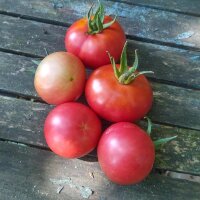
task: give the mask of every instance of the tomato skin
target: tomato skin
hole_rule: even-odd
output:
[[[116,122],[125,121],[132,122],[140,119],[144,117],[150,109],[152,105],[153,98],[153,94],[152,89],[150,84],[144,75],[139,76],[128,85],[124,85],[119,83],[115,76],[111,65],[105,65],[95,70],[90,76],[86,84],[85,93],[87,101],[90,106],[98,115],[107,120],[112,122]]]
[[[103,134],[99,142],[97,150],[98,158],[99,163],[101,168],[109,179],[117,184],[126,185],[139,183],[147,177],[151,170],[153,166],[155,155],[154,145],[151,139],[147,134],[147,133],[140,128],[136,125],[129,122],[120,122],[110,126]]]
[[[70,52],[77,56],[81,59],[85,66],[90,68],[95,69],[103,65],[109,64],[110,62],[109,55],[108,57],[107,51],[114,57],[117,62],[120,58],[121,54],[126,38],[125,34],[120,24],[116,21],[108,28],[104,29],[101,33],[95,34],[92,35],[88,34],[88,23],[86,18],[82,18],[74,23],[71,27],[67,30],[65,40],[65,46],[68,52]],[[105,16],[104,23],[106,23],[112,20],[112,18],[108,16]]]
[[[48,103],[57,105],[63,103],[76,100],[80,97],[84,90],[86,75],[85,68],[83,64],[79,58],[70,53],[66,52],[56,52],[49,55],[42,60],[37,69],[35,74],[34,85],[36,90],[38,94],[44,101]]]
[[[88,107],[80,103],[72,102],[68,103],[62,104],[52,110],[47,117],[45,122],[44,129],[44,133],[46,141],[49,147],[53,152],[62,157],[69,158],[78,158],[84,156],[90,152],[96,147],[98,142],[101,135],[101,122],[93,111]]]

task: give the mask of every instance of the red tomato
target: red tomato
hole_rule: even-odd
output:
[[[101,168],[109,179],[114,182],[120,184],[125,185],[138,183],[147,177],[151,170],[153,166],[155,155],[154,145],[151,139],[148,134],[136,125],[129,122],[120,122],[113,125],[106,129],[101,138],[99,142],[97,150],[98,156],[98,160]]]
[[[75,100],[79,98],[82,93],[84,89],[86,76],[85,68],[80,59],[70,53],[64,52],[56,52],[49,55],[43,59],[36,70],[34,82],[35,88],[39,96],[45,101],[50,104],[59,104]]]
[[[108,58],[107,51],[115,58],[117,62],[119,60],[126,38],[123,30],[119,23],[116,21],[109,27],[96,34],[88,34],[88,22],[87,18],[82,18],[74,23],[68,30],[66,34],[65,40],[65,44],[67,51],[72,53],[79,57],[83,62],[85,66],[94,69],[106,64],[110,63],[109,56]],[[105,23],[112,21],[112,17],[106,16],[105,15],[104,22]]]
[[[71,103],[66,103],[58,106],[51,111],[47,117],[45,123],[44,128],[45,138],[48,145],[53,152],[63,157],[70,158],[76,158],[81,157],[87,154],[95,148],[100,137],[101,133],[101,122],[93,111],[88,107],[80,103],[70,102]]]
[[[132,122],[144,117],[150,109],[152,105],[153,98],[153,94],[152,89],[150,84],[144,75],[140,75],[127,85],[121,84],[117,79],[113,71],[112,65],[107,65],[97,69],[92,73],[87,82],[85,92],[86,98],[88,103],[93,110],[103,118],[109,121],[114,122],[127,121]]]

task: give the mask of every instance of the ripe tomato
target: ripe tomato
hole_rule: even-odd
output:
[[[85,66],[94,69],[101,66],[109,63],[109,58],[106,52],[109,51],[113,56],[117,60],[119,60],[121,52],[123,48],[126,38],[125,34],[122,28],[118,22],[114,20],[109,16],[104,16],[104,11],[101,3],[97,11],[94,16],[89,10],[88,18],[83,18],[77,21],[70,27],[66,33],[65,44],[67,51],[72,53],[79,57],[83,62]]]
[[[101,122],[93,111],[88,107],[79,103],[72,102],[68,103],[62,104],[52,110],[47,117],[45,122],[44,129],[45,138],[48,145],[53,152],[63,157],[70,158],[76,158],[84,156],[95,148],[100,137],[101,133]]]
[[[78,99],[82,93],[84,89],[86,76],[85,68],[80,59],[70,53],[64,52],[56,52],[49,55],[43,59],[36,70],[34,82],[35,88],[39,96],[45,101],[50,104],[59,104]]]
[[[144,117],[150,109],[152,105],[153,98],[153,94],[152,89],[150,84],[146,78],[143,74],[146,73],[153,73],[150,71],[137,72],[138,62],[137,51],[135,51],[135,61],[132,67],[127,67],[126,42],[122,52],[120,64],[116,64],[114,59],[109,53],[111,64],[103,66],[95,70],[91,75],[88,80],[86,84],[85,93],[87,101],[93,110],[103,118],[107,120],[112,122],[116,122],[125,121],[132,122]]]
[[[110,127],[106,129],[101,138],[99,142],[97,150],[98,158],[99,163],[101,168],[109,179],[114,182],[120,184],[125,185],[138,183],[148,176],[153,166],[155,155],[154,145],[148,134],[136,125],[129,122],[120,122],[110,126]]]
[[[91,75],[88,80],[86,84],[85,93],[87,101],[91,108],[98,114],[103,118],[109,121],[114,122],[127,121],[132,122],[138,120],[146,115],[146,114],[150,109],[152,105],[153,97],[152,89],[150,84],[144,75],[141,75],[136,78],[130,83],[128,85],[120,83],[115,76],[112,65],[105,65],[95,70]],[[115,65],[118,67],[119,69],[119,65]]]

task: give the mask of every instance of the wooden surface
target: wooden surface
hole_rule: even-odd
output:
[[[152,1],[146,0],[119,0],[119,2],[130,3],[128,4],[138,5],[146,7],[154,8],[163,10],[168,11],[181,13],[189,15],[200,16],[200,11],[199,13],[200,7],[199,0],[190,0],[190,4],[188,7],[188,0],[183,0],[179,1],[169,0],[168,1],[162,0],[150,0]]]
[[[46,116],[53,107],[44,103],[37,95],[34,89],[33,80],[36,66],[33,61],[43,58],[46,54],[46,50],[50,53],[56,51],[64,50],[64,34],[71,23],[85,15],[92,1],[48,0],[0,0],[0,115],[0,200],[27,199],[62,199],[96,199],[102,200],[109,199],[126,199],[199,199],[200,191],[200,96],[200,6],[199,0],[186,1],[133,0],[102,1],[106,7],[109,14],[117,14],[117,18],[124,28],[128,39],[128,50],[129,64],[134,58],[134,50],[138,48],[140,70],[148,69],[154,71],[155,75],[148,75],[154,91],[154,105],[149,115],[153,121],[153,130],[152,137],[155,139],[177,135],[177,139],[164,146],[157,154],[157,158],[153,172],[144,182],[135,186],[124,187],[115,185],[107,180],[99,168],[95,151],[82,159],[68,160],[60,158],[49,151],[43,136],[43,124]],[[165,176],[170,172],[179,174],[172,177]],[[142,121],[140,124],[145,128],[146,124]],[[187,176],[189,180],[182,180]],[[80,101],[85,101],[83,96]],[[193,174],[196,178],[192,179]]]
[[[190,192],[190,199],[199,199],[200,193],[199,184],[197,183],[181,180],[177,180],[153,174],[148,177],[143,183],[131,186],[119,186],[108,181],[100,170],[99,166],[97,162],[88,162],[80,160],[68,160],[60,158],[52,153],[34,148],[1,142],[0,145],[0,190],[5,191],[1,194],[1,198],[9,200],[17,199],[24,200],[30,199],[53,200],[57,199],[59,200],[68,199],[72,200],[83,199],[84,195],[89,195],[89,191],[94,192],[88,199],[96,199],[103,200],[101,199],[113,200],[118,199],[122,200],[133,199],[149,200],[174,199],[188,199],[188,195]],[[56,193],[64,186],[60,194]]]

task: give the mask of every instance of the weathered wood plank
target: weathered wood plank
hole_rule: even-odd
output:
[[[47,147],[44,139],[43,132],[43,126],[45,118],[52,107],[48,105],[44,104],[27,101],[21,99],[17,99],[5,97],[0,97],[0,113],[1,117],[0,122],[0,138],[3,138],[5,140],[15,141],[21,143],[28,144],[41,147]],[[179,137],[172,142],[168,144],[159,152],[158,156],[162,162],[157,162],[155,167],[162,169],[174,170],[182,172],[192,173],[200,175],[200,131],[190,130],[186,129],[167,126],[155,124],[152,134],[153,138],[169,137],[177,135]]]
[[[156,140],[156,139],[160,138],[171,137],[177,135],[177,139],[165,145],[158,151],[157,152],[157,157],[155,165],[155,167],[163,169],[174,170],[187,173],[192,173],[200,175],[200,131],[197,131],[180,128],[161,125],[155,124],[154,122],[152,130],[152,138]]]
[[[66,28],[61,27],[53,25],[26,20],[18,19],[20,18],[9,17],[4,15],[0,15],[1,32],[0,37],[0,48],[11,50],[19,52],[23,52],[39,56],[45,56],[46,54],[45,48],[49,53],[56,51],[63,50],[64,50],[64,39]]]
[[[10,92],[17,93],[29,96],[37,96],[33,85],[35,70],[36,70],[37,66],[38,65],[34,64],[32,60],[38,60],[33,58],[12,54],[8,53],[0,52],[0,90],[8,91]]]
[[[184,13],[194,15],[200,16],[200,7],[199,0],[190,0],[190,2],[187,1],[189,0],[175,0],[177,1],[170,0],[166,1],[164,0],[150,0],[152,1],[146,0],[116,0],[119,2],[134,4],[140,5],[143,6],[151,7],[166,10],[175,11]]]
[[[200,25],[200,21],[198,17],[190,16],[182,14],[174,13],[150,8],[131,5],[124,3],[115,2],[111,1],[102,1],[105,5],[109,14],[113,14],[117,15],[119,21],[125,29],[126,34],[132,36],[136,36],[140,38],[145,38],[157,41],[161,41],[167,43],[186,46],[197,48],[200,48],[200,42],[198,38],[200,37],[199,27]],[[62,1],[57,0],[53,1],[37,0],[33,1],[19,0],[15,1],[15,6],[12,6],[12,0],[1,0],[0,5],[1,11],[6,12],[16,13],[30,17],[45,19],[62,22],[69,24],[73,22],[77,19],[86,14],[91,4],[91,0],[81,1],[77,0],[73,1],[68,0]]]
[[[157,83],[153,83],[154,95],[154,99],[155,99],[153,108],[150,114],[153,120],[163,123],[166,123],[186,127],[196,129],[200,129],[199,121],[200,115],[198,111],[200,107],[200,91],[196,91],[168,85],[164,84]],[[25,57],[10,54],[0,53],[0,59],[1,57],[3,62],[0,66],[1,67],[0,78],[0,89],[5,91],[9,91],[25,95],[32,96],[37,96],[33,84],[35,65],[31,60]],[[5,60],[5,64],[3,64]],[[187,115],[184,114],[187,113]]]
[[[150,114],[153,120],[163,123],[166,123],[179,126],[196,129],[200,130],[200,126],[199,121],[200,115],[199,111],[200,107],[200,90],[193,90],[157,83],[152,83],[154,91],[154,99],[155,99],[153,108]],[[34,71],[36,67],[31,58],[15,55],[10,54],[0,53],[0,60],[2,61],[0,65],[0,89],[4,91],[8,91],[25,95],[32,96],[37,97],[33,84],[34,75]],[[161,77],[165,73],[162,69],[160,73]],[[197,77],[196,79],[191,79],[191,81],[195,80],[200,81]],[[185,76],[187,73],[187,66],[185,69]],[[159,74],[159,69],[157,69],[157,70]],[[155,70],[152,68],[153,72]],[[156,50],[155,53],[156,56]],[[145,60],[144,63],[145,66]],[[184,114],[187,113],[187,115]]]
[[[153,77],[160,80],[169,81],[180,85],[197,89],[200,89],[200,52],[189,51],[170,47],[152,44],[133,41],[129,41],[128,46],[128,53],[129,61],[132,65],[134,58],[134,49],[138,49],[139,59],[139,71],[145,70],[149,70],[154,71]],[[146,75],[149,76],[151,75]]]
[[[1,115],[0,122],[0,137],[7,140],[11,140],[28,144],[35,145],[43,147],[47,147],[43,136],[43,126],[45,119],[45,118],[50,110],[51,110],[51,106],[46,104],[39,103],[35,103],[31,101],[27,101],[19,99],[16,99],[8,97],[2,97],[1,95],[0,100],[0,117]]]
[[[160,80],[171,81],[176,83],[182,85],[194,88],[200,89],[200,68],[199,69],[200,61],[200,52],[188,51],[175,48],[151,44],[133,41],[129,40],[128,51],[129,57],[132,61],[134,57],[134,49],[139,49],[140,62],[141,70],[146,69],[151,70],[155,72],[155,78]],[[62,27],[35,22],[6,16],[2,16],[2,18],[0,18],[0,22],[2,22],[2,31],[0,35],[0,48],[41,56],[46,56],[45,47],[49,53],[56,51],[64,50],[64,37],[66,29]],[[30,63],[26,58],[14,56],[7,54],[0,53],[0,67],[7,70],[14,70],[18,68],[23,71],[25,67],[29,65],[33,66],[33,63]],[[17,68],[10,67],[14,62]],[[9,72],[15,75],[15,71]],[[21,34],[21,32],[25,32],[28,34]],[[19,73],[18,76],[21,74],[23,73]]]
[[[196,129],[200,130],[200,123],[199,125],[200,114],[199,109],[200,111],[200,90],[196,91],[189,89],[185,89],[178,87],[163,84],[153,83],[154,99],[154,104],[152,110],[150,111],[150,115],[153,120],[166,123],[184,127]]]
[[[8,144],[1,142],[0,149],[0,184],[1,198],[9,200],[19,199],[22,200],[44,199],[52,200],[56,199],[60,200],[69,199],[75,200],[80,199],[84,199],[84,195],[90,199],[107,199],[111,200],[118,199],[127,199],[125,200],[133,199],[137,200],[141,199],[145,200],[158,199],[188,199],[195,200],[199,199],[200,192],[199,190],[200,184],[182,180],[174,179],[153,174],[140,184],[129,186],[119,186],[108,181],[99,167],[98,163],[94,162],[87,162],[75,159],[73,160],[68,160],[60,158],[47,151],[24,147],[12,144]]]

